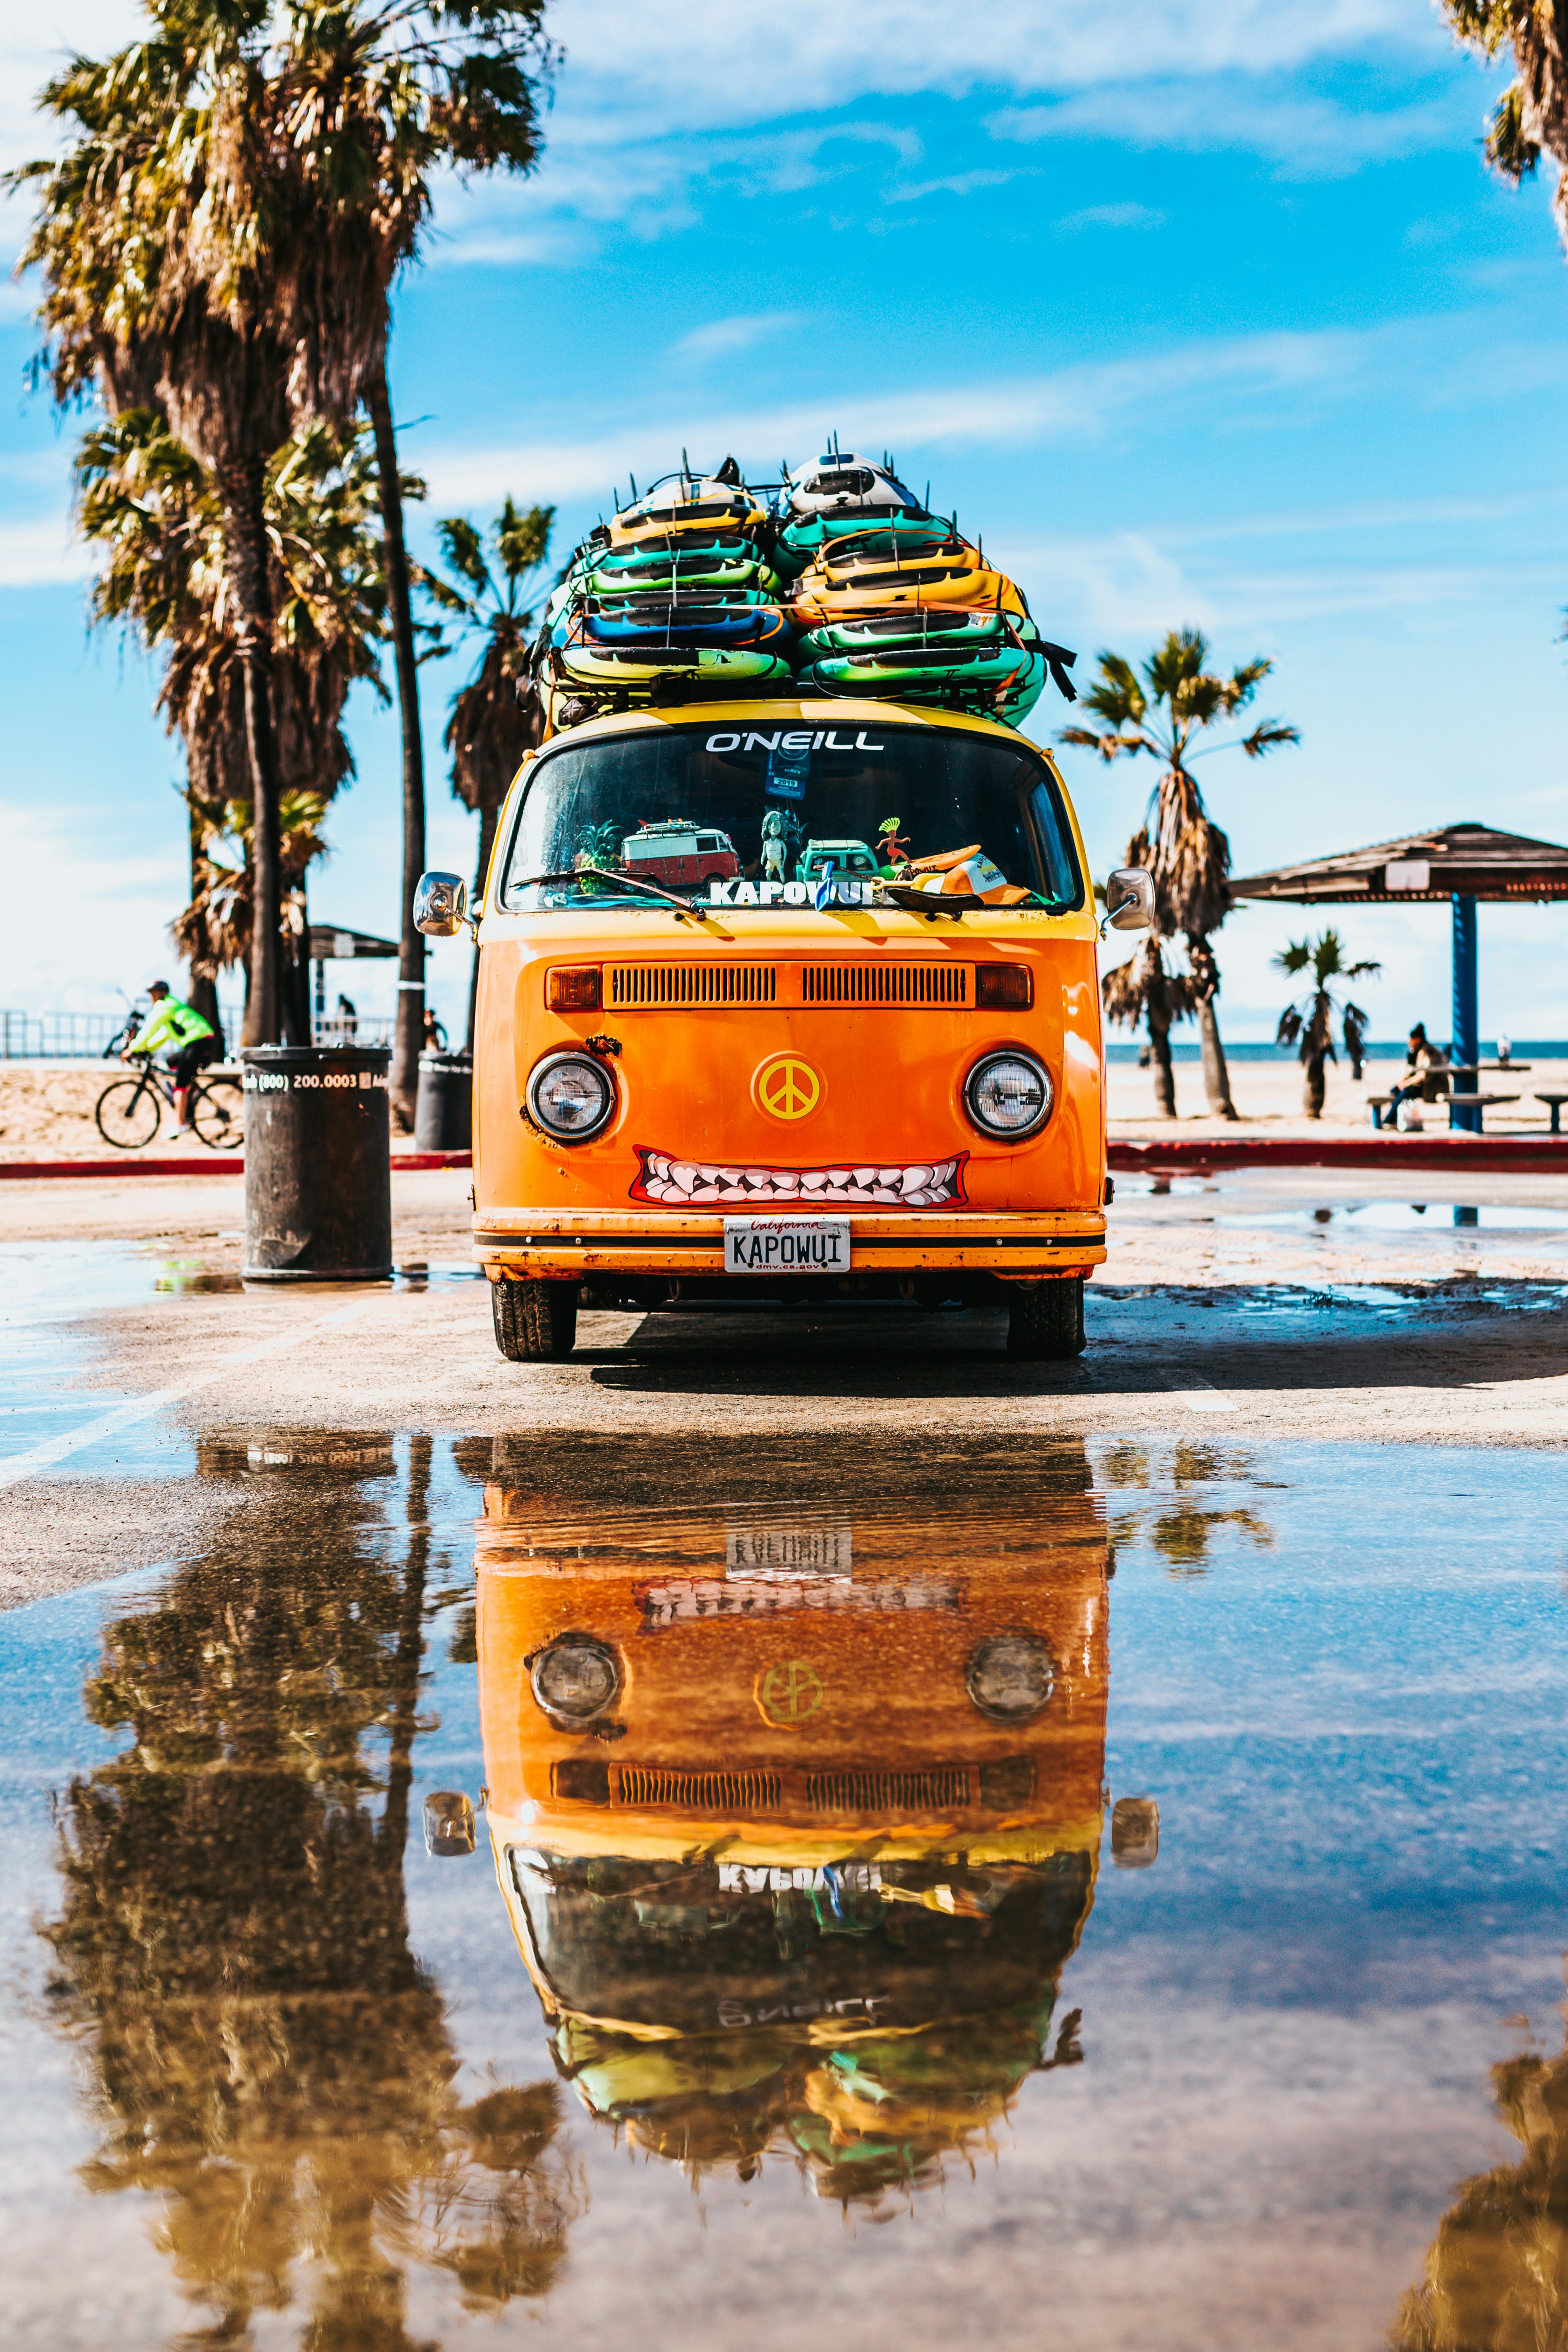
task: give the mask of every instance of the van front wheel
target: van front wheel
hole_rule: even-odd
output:
[[[570,1356],[575,1343],[579,1286],[570,1282],[504,1279],[490,1285],[495,1334],[499,1350],[508,1361],[518,1362],[559,1360]]]
[[[1030,1360],[1068,1360],[1082,1353],[1086,1346],[1084,1317],[1084,1281],[1081,1276],[1052,1278],[1031,1284],[1011,1286],[1007,1353]]]

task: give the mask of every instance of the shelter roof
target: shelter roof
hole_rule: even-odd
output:
[[[353,960],[366,958],[396,958],[400,953],[399,942],[312,920],[309,926],[308,961]]]
[[[1490,900],[1568,899],[1568,847],[1472,824],[1460,824],[1386,841],[1332,856],[1230,879],[1231,899],[1270,899],[1299,903],[1437,901],[1458,895]]]

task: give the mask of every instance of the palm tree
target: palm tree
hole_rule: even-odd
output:
[[[543,32],[545,0],[295,0],[287,11],[288,47],[280,73],[287,120],[305,168],[330,195],[336,235],[324,270],[342,299],[343,352],[372,423],[381,493],[389,609],[402,733],[404,846],[398,1004],[390,1085],[394,1110],[411,1126],[423,1033],[426,943],[413,925],[413,894],[425,862],[426,799],[418,700],[416,636],[386,357],[392,289],[400,269],[414,257],[431,208],[436,171],[527,173],[537,163],[541,142],[540,92],[558,57]]]
[[[309,1557],[279,1532],[267,1500],[239,1539],[176,1572],[148,1607],[107,1623],[85,1710],[120,1751],[70,1785],[58,1806],[60,1904],[41,1929],[56,1966],[57,2013],[82,2062],[94,2149],[83,2177],[100,2196],[131,2191],[197,2322],[184,2342],[247,2344],[261,2313],[275,2341],[289,2321],[300,2344],[412,2352],[430,2333],[407,2325],[411,2290],[494,2313],[513,2297],[543,2297],[565,2265],[569,2229],[585,2202],[554,2081],[494,2084],[466,2105],[441,1990],[411,1948],[404,1873],[427,1601],[429,1440],[414,1439],[409,1455],[407,1548],[400,1564],[365,1524],[363,1491],[352,1480],[316,1497]]]
[[[1154,1065],[1156,1102],[1163,1116],[1175,1117],[1174,1084],[1169,1034],[1172,1023],[1192,1017],[1197,1006],[1194,988],[1191,976],[1168,971],[1157,936],[1151,936],[1139,954],[1104,973],[1101,983],[1102,1003],[1107,1020],[1135,1029],[1142,1020],[1147,1026]]]
[[[1315,983],[1313,991],[1283,1012],[1276,1041],[1282,1047],[1299,1044],[1299,1057],[1305,1070],[1304,1108],[1308,1118],[1321,1118],[1325,1097],[1325,1061],[1337,1058],[1331,1029],[1335,1013],[1342,1013],[1343,1041],[1356,1077],[1360,1078],[1369,1017],[1362,1008],[1347,1001],[1342,1008],[1328,986],[1332,978],[1357,979],[1380,972],[1381,965],[1375,961],[1344,961],[1344,943],[1338,930],[1330,927],[1315,940],[1294,941],[1272,960],[1277,969],[1294,976],[1310,969]]]
[[[1560,166],[1553,203],[1564,244],[1568,244],[1568,0],[1442,0],[1443,10],[1458,40],[1492,58],[1506,45],[1511,45],[1518,77],[1496,104],[1488,131],[1485,153],[1492,166],[1516,184],[1535,173],[1543,147]]]
[[[23,166],[11,184],[35,187],[39,209],[22,259],[45,274],[40,317],[50,341],[39,362],[61,404],[97,394],[110,412],[156,406],[182,442],[212,470],[222,513],[226,581],[238,644],[256,829],[256,937],[248,1041],[269,1042],[279,1034],[279,792],[263,502],[265,464],[296,422],[313,414],[345,421],[366,398],[375,429],[387,571],[405,731],[405,807],[422,861],[423,807],[401,496],[384,378],[389,290],[429,208],[431,173],[439,161],[463,170],[529,167],[537,150],[535,65],[551,60],[541,34],[542,0],[146,0],[153,35],[103,62],[79,58],[43,92],[43,105],[72,131],[64,154]],[[420,1010],[410,992],[398,1034],[417,1043]],[[424,951],[405,911],[405,963]]]
[[[263,58],[266,8],[194,0],[149,0],[152,37],[100,62],[79,58],[43,91],[42,103],[71,133],[62,156],[22,167],[15,182],[35,184],[40,205],[22,262],[41,268],[46,286],[39,313],[49,344],[42,359],[60,405],[96,394],[114,417],[132,408],[156,408],[179,440],[210,470],[221,516],[225,583],[236,637],[256,832],[256,932],[247,1042],[273,1043],[280,1034],[279,772],[273,703],[272,631],[263,510],[265,464],[302,414],[333,407],[322,342],[306,331],[319,320],[312,273],[318,249],[268,97]]]
[[[526,600],[548,553],[555,509],[537,506],[521,513],[509,494],[492,525],[493,566],[478,529],[465,518],[447,518],[438,526],[443,551],[455,581],[426,572],[423,583],[438,605],[468,630],[483,631],[483,649],[469,680],[454,698],[443,743],[452,755],[453,792],[480,821],[474,902],[481,897],[500,806],[521,760],[542,741],[545,713],[529,677],[529,652],[535,617]],[[478,962],[475,957],[469,998],[467,1047],[473,1051]]]
[[[89,599],[94,620],[123,624],[142,645],[167,656],[156,706],[185,744],[191,832],[192,905],[175,926],[176,940],[191,929],[194,1002],[216,1015],[216,971],[243,958],[249,975],[253,888],[251,800],[240,656],[226,591],[221,508],[211,477],[153,410],[131,410],[87,433],[77,457],[79,521],[105,561]],[[343,436],[313,423],[287,441],[266,467],[263,507],[272,620],[273,705],[283,786],[279,803],[281,971],[289,1034],[310,1038],[302,942],[304,858],[289,841],[304,807],[320,814],[354,769],[341,719],[351,683],[366,678],[384,698],[377,656],[385,617],[380,541],[369,526],[375,472],[362,433]],[[211,856],[209,837],[226,834],[244,845],[246,870],[233,881]],[[225,908],[237,889],[244,920],[236,929],[220,911],[211,947],[206,908]]]
[[[1252,760],[1300,738],[1298,730],[1276,720],[1261,721],[1245,738],[1192,748],[1205,730],[1245,709],[1273,664],[1261,656],[1224,677],[1208,670],[1209,647],[1201,631],[1172,629],[1137,672],[1126,658],[1106,651],[1100,656],[1100,681],[1084,695],[1085,707],[1107,723],[1100,730],[1076,726],[1062,731],[1061,741],[1096,750],[1108,763],[1122,755],[1152,755],[1163,766],[1143,825],[1128,848],[1127,864],[1151,866],[1156,889],[1155,938],[1184,933],[1203,1045],[1205,1092],[1212,1115],[1235,1118],[1215,1006],[1221,977],[1209,941],[1228,911],[1229,842],[1209,819],[1189,762],[1214,751],[1237,747]]]

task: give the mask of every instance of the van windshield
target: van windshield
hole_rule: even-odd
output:
[[[972,887],[991,903],[1068,910],[1085,905],[1084,887],[1060,794],[1051,772],[1032,746],[943,728],[878,723],[793,727],[782,720],[756,727],[697,722],[552,746],[533,765],[506,852],[500,903],[508,911],[598,905],[658,909],[658,892],[730,905],[851,903],[912,862],[971,852]]]

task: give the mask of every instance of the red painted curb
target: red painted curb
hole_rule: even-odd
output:
[[[122,1175],[181,1177],[243,1174],[245,1163],[240,1156],[216,1156],[197,1162],[194,1158],[119,1159],[95,1158],[33,1162],[0,1162],[0,1179],[106,1178]],[[471,1166],[471,1152],[395,1153],[390,1157],[392,1171],[431,1171]]]
[[[1234,1167],[1309,1167],[1395,1171],[1420,1169],[1458,1172],[1547,1171],[1568,1176],[1568,1137],[1513,1138],[1443,1134],[1427,1136],[1244,1139],[1112,1139],[1107,1152],[1112,1171],[1191,1174]]]

